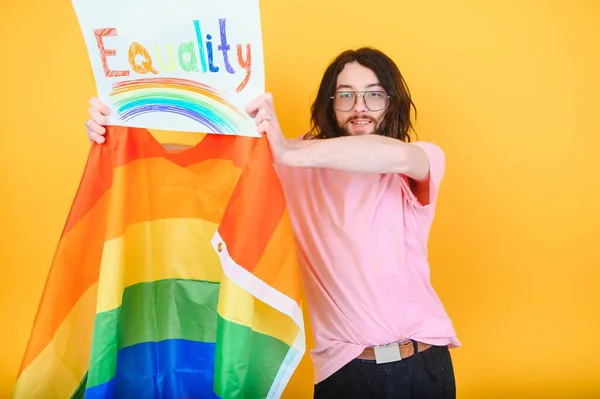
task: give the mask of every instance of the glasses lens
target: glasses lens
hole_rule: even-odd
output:
[[[366,92],[364,97],[365,103],[368,109],[372,111],[377,111],[381,110],[385,108],[387,104],[387,95],[383,92]]]
[[[334,97],[334,104],[335,108],[341,111],[350,111],[354,105],[355,101],[355,97],[354,93],[350,92],[337,92]]]

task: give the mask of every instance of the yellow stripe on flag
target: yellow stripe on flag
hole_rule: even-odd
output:
[[[299,328],[291,318],[252,296],[249,292],[243,289],[224,274],[222,278],[220,292],[220,299],[218,305],[218,313],[225,319],[252,328],[254,331],[268,335],[280,340],[289,346],[292,346],[299,332]]]
[[[98,313],[114,309],[121,305],[123,292],[126,287],[139,283],[174,278],[219,282],[223,273],[219,258],[211,245],[210,240],[219,225],[197,219],[164,219],[133,224],[128,227],[123,236],[106,242],[102,260],[99,280]]]
[[[16,384],[13,394],[13,399],[28,399],[69,398],[73,393],[80,383],[88,369],[95,314],[97,291],[97,285],[93,284],[79,299],[58,329],[50,342],[21,374]]]

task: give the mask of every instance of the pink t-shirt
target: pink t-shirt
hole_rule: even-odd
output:
[[[398,174],[377,174],[355,173],[329,169],[277,167],[288,205],[291,220],[298,246],[303,279],[316,346],[311,352],[315,373],[315,384],[327,378],[361,353],[365,347],[412,339],[436,345],[460,346],[452,323],[431,284],[427,245],[430,228],[433,220],[438,189],[445,171],[445,155],[439,147],[431,143],[417,142],[427,153],[430,161],[430,203],[422,207],[411,191],[406,177]]]

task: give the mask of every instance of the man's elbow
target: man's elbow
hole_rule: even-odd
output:
[[[400,168],[400,173],[418,182],[427,180],[429,176],[430,166],[427,154],[420,146],[409,144],[404,146],[403,156],[401,157]]]

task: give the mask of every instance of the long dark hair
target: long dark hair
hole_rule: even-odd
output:
[[[317,96],[311,107],[311,128],[304,138],[330,138],[343,136],[348,134],[338,124],[335,115],[331,98],[335,91],[338,76],[346,64],[356,61],[363,66],[372,70],[377,77],[381,85],[390,97],[383,119],[376,133],[377,134],[394,138],[407,142],[411,141],[409,131],[414,130],[411,121],[411,108],[413,108],[416,116],[416,108],[411,98],[410,92],[397,66],[392,59],[379,50],[368,47],[345,51],[335,58],[327,68],[322,79]]]

